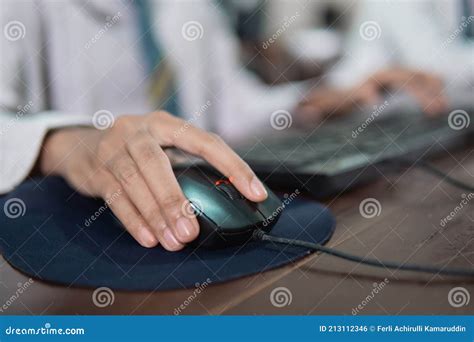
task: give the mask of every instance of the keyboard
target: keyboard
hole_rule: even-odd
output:
[[[329,121],[310,131],[305,131],[289,129],[287,132],[275,131],[254,144],[236,148],[238,153],[254,168],[274,168],[281,167],[306,169],[313,172],[331,175],[367,164],[409,153],[413,150],[423,147],[428,148],[435,144],[442,144],[442,140],[460,134],[449,126],[448,116],[442,116],[435,118],[428,118],[419,113],[406,112],[404,113],[394,113],[374,120],[366,124],[366,120],[348,117]]]

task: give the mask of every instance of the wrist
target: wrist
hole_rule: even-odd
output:
[[[89,128],[61,128],[50,131],[44,139],[41,152],[38,163],[39,171],[44,175],[60,175],[65,168],[68,160],[67,156],[72,152],[75,147],[80,141],[81,132]]]

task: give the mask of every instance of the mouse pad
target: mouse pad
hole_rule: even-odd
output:
[[[310,253],[309,249],[274,244],[270,242],[251,241],[244,245],[217,250],[194,249],[190,247],[178,252],[168,252],[160,247],[149,249],[140,246],[122,227],[120,223],[101,200],[84,197],[74,191],[61,177],[48,177],[29,180],[7,195],[0,198],[0,250],[3,256],[13,267],[34,278],[70,286],[89,287],[107,286],[113,289],[140,290],[163,290],[195,287],[197,283],[218,283],[272,269],[292,262]],[[335,220],[329,209],[315,202],[305,199],[301,196],[286,196],[287,205],[281,217],[272,230],[273,235],[322,243],[328,242],[335,228]],[[91,216],[97,217],[93,222]]]

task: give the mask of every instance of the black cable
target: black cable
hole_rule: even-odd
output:
[[[474,270],[450,268],[440,268],[428,266],[411,264],[400,264],[395,262],[379,261],[379,260],[362,257],[350,254],[331,248],[323,246],[320,244],[299,240],[290,239],[268,235],[262,230],[259,229],[254,232],[253,237],[254,240],[269,241],[276,243],[303,247],[318,251],[341,258],[347,260],[377,267],[392,269],[438,274],[453,276],[474,277]]]
[[[466,183],[460,181],[451,177],[433,165],[427,162],[422,160],[414,161],[406,159],[401,159],[403,164],[409,164],[410,166],[414,165],[430,173],[435,176],[439,177],[443,181],[465,191],[474,192],[474,187]]]

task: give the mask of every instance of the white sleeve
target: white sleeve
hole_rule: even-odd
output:
[[[208,0],[184,2],[163,1],[159,11],[158,34],[165,44],[176,69],[180,87],[179,92],[185,113],[196,125],[219,133],[229,140],[238,140],[252,131],[270,127],[270,114],[277,110],[292,110],[304,93],[304,85],[294,83],[281,86],[267,86],[244,67],[238,58],[240,54],[237,40],[225,21],[225,16]],[[192,116],[204,106],[206,110],[203,115]]]
[[[30,173],[38,157],[44,137],[49,129],[73,125],[91,125],[91,116],[80,116],[57,112],[47,111],[45,90],[47,82],[44,75],[44,59],[42,45],[43,40],[40,13],[35,7],[35,2],[31,1],[20,2],[12,0],[7,0],[0,12],[0,26],[4,31],[0,38],[1,59],[0,64],[0,194],[10,191],[24,180]]]
[[[437,7],[435,1],[405,1],[377,2],[366,0],[361,3],[354,21],[345,49],[345,53],[340,62],[329,74],[330,83],[336,86],[352,86],[362,81],[381,68],[389,66],[400,66],[433,73],[438,75],[450,83],[466,80],[472,80],[474,72],[473,44],[463,41],[462,35],[442,24],[447,20]]]
[[[362,82],[375,72],[380,69],[385,67],[391,63],[391,57],[390,52],[391,40],[390,33],[384,28],[384,14],[387,10],[388,2],[377,2],[365,0],[359,3],[354,17],[343,46],[343,54],[340,60],[327,72],[327,80],[330,85],[339,88],[349,88]]]
[[[214,109],[214,113],[217,120],[215,126],[217,131],[226,138],[230,140],[240,140],[263,129],[271,129],[271,114],[277,110],[292,111],[300,100],[305,94],[306,87],[304,82],[293,82],[272,86],[265,84],[242,64],[239,59],[240,52],[237,40],[224,22],[224,18],[217,15],[213,22],[215,26],[212,30],[211,49],[214,52],[209,60],[208,69],[209,78],[213,93],[218,101]]]
[[[48,112],[38,113],[28,118],[21,117],[21,111],[14,114],[10,113],[0,113],[0,195],[12,190],[24,180],[31,172],[39,155],[44,138],[49,130],[61,127],[83,125],[91,125],[91,121],[90,117],[70,115],[64,115],[64,113],[54,112]]]
[[[397,1],[395,6],[389,11],[390,15],[385,14],[383,18],[384,25],[382,30],[386,30],[391,37],[392,45],[389,51],[397,63],[406,67],[435,74],[444,79],[447,84],[462,84],[465,80],[472,79],[474,71],[474,45],[463,38],[461,16],[454,13],[449,17],[443,12],[442,2],[434,1],[421,1],[409,2]],[[449,21],[454,21],[454,28],[448,25]]]

